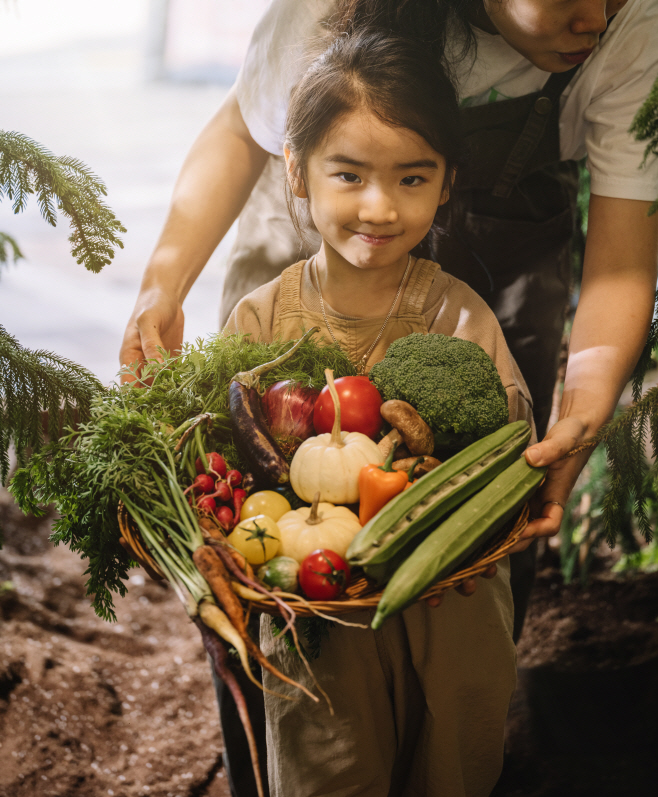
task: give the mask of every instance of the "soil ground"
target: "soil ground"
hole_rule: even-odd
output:
[[[94,616],[85,593],[84,564],[77,555],[49,543],[50,519],[24,518],[5,493],[0,495],[0,525],[6,540],[0,558],[0,797],[224,797],[229,794],[222,768],[222,744],[217,708],[208,663],[198,634],[173,592],[145,576],[141,568],[133,571],[125,598],[116,600],[117,624],[110,624]]]
[[[541,560],[518,653],[519,681],[508,719],[505,769],[492,797],[623,797],[655,793],[658,771],[655,752],[658,741],[658,573],[615,576],[609,571],[617,555],[603,552],[585,589],[578,583],[565,585],[560,574],[558,557],[548,551]]]
[[[0,492],[0,525],[5,531],[5,545],[0,557],[0,797],[228,797],[222,762],[222,741],[209,669],[196,628],[190,623],[173,592],[135,569],[125,598],[116,600],[118,622],[110,625],[94,616],[84,590],[84,565],[77,555],[49,543],[50,519],[23,518],[6,493]],[[509,718],[505,769],[493,797],[618,797],[653,793],[657,776],[655,754],[658,733],[658,572],[631,579],[610,576],[609,561],[602,561],[588,588],[563,584],[551,553],[542,559],[524,633],[519,645],[519,685]]]

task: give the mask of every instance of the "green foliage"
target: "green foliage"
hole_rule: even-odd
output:
[[[31,351],[24,348],[0,325],[0,481],[5,482],[9,467],[8,451],[10,443],[14,443],[19,463],[24,464],[30,451],[38,450],[44,441],[44,412],[47,412],[47,431],[50,437],[58,437],[62,427],[73,424],[75,410],[79,419],[83,420],[88,417],[92,398],[103,389],[96,377],[84,368],[47,351]]]
[[[371,368],[370,378],[385,400],[396,399],[407,401],[415,407],[434,432],[436,446],[462,447],[495,431],[507,423],[509,418],[507,395],[493,361],[480,346],[472,342],[439,334],[427,334],[414,333],[395,341],[390,345],[385,358]]]
[[[81,161],[68,157],[57,157],[40,145],[20,133],[0,131],[0,200],[6,196],[11,202],[15,213],[22,212],[30,195],[35,195],[42,217],[54,227],[57,222],[56,210],[60,210],[69,218],[72,230],[70,238],[73,257],[90,271],[98,272],[113,259],[115,248],[123,246],[118,234],[126,230],[101,198],[106,195],[105,185]]]
[[[11,237],[8,234],[0,232],[0,266],[4,265],[10,262],[16,263],[19,259],[23,259],[24,257],[16,241]]]
[[[39,513],[50,503],[54,503],[60,515],[54,526],[53,541],[64,543],[89,561],[87,589],[97,613],[107,619],[114,618],[112,593],[123,595],[131,560],[119,543],[120,531],[117,515],[119,501],[129,502],[133,516],[140,516],[156,529],[176,521],[163,495],[162,482],[168,478],[162,464],[173,458],[176,482],[187,486],[195,476],[194,459],[200,454],[199,441],[206,451],[218,450],[232,466],[244,472],[249,467],[233,443],[228,408],[228,385],[235,374],[271,360],[291,347],[291,343],[262,344],[237,335],[223,337],[218,335],[208,341],[186,346],[182,354],[149,363],[141,377],[153,382],[144,388],[141,381],[96,392],[86,420],[75,432],[54,440],[35,453],[11,481],[10,489],[23,511]],[[337,377],[354,373],[354,367],[340,349],[306,340],[288,362],[262,377],[262,389],[277,380],[292,378],[319,388],[325,385],[324,368],[333,368]],[[207,412],[209,418],[202,426],[202,434],[189,434],[177,452],[176,446],[190,425],[190,420]]]
[[[600,448],[595,450],[569,499],[560,532],[561,544],[561,564],[563,576],[566,583],[570,583],[579,571],[582,584],[586,583],[595,550],[605,536],[602,504],[611,483],[604,449]]]
[[[114,257],[114,247],[123,247],[118,234],[126,231],[100,197],[106,194],[105,186],[82,162],[66,157],[56,157],[34,141],[19,133],[0,131],[0,200],[8,197],[16,214],[24,209],[31,194],[35,196],[42,216],[53,226],[57,223],[56,211],[61,210],[70,220],[73,232],[70,237],[73,256],[89,270],[97,272]],[[9,465],[9,446],[13,443],[20,464],[24,464],[29,454],[38,451],[44,440],[44,413],[47,413],[47,433],[51,438],[59,436],[63,428],[73,422],[75,413],[81,422],[87,418],[92,397],[102,391],[102,387],[94,375],[80,366],[50,352],[26,350],[0,325],[0,482],[6,482]],[[5,233],[0,233],[0,266],[23,257],[15,240]]]
[[[637,113],[629,131],[635,135],[636,140],[648,142],[645,149],[642,165],[644,165],[650,156],[658,156],[658,78],[657,78],[649,95]],[[652,205],[649,212],[650,215],[658,211],[658,198]]]
[[[649,502],[658,484],[658,465],[655,460],[658,455],[658,387],[654,387],[603,428],[593,437],[569,453],[575,454],[604,442],[606,447],[609,471],[609,484],[602,501],[604,526],[606,539],[611,547],[615,545],[619,534],[628,522],[629,507],[632,507],[638,529],[646,541],[653,539],[653,526],[649,511]],[[649,466],[645,453],[646,436],[649,435],[655,464]]]

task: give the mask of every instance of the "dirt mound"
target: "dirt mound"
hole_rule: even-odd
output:
[[[0,797],[97,797],[224,797],[229,794],[222,767],[222,743],[210,671],[197,630],[190,622],[172,590],[145,577],[141,570],[132,571],[127,596],[116,600],[118,622],[112,625],[94,616],[85,593],[84,561],[62,546],[54,547],[48,540],[51,519],[24,518],[6,493],[0,494],[0,524],[6,539],[0,555],[0,775]]]

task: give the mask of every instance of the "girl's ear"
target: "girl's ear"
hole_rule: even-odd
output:
[[[451,191],[454,185],[456,176],[456,169],[457,168],[453,167],[449,179],[442,192],[440,200],[438,205],[443,205],[449,200]]]
[[[284,155],[286,163],[287,178],[292,192],[296,197],[303,199],[307,199],[308,195],[302,179],[301,178],[297,170],[297,164],[288,146],[284,144]]]

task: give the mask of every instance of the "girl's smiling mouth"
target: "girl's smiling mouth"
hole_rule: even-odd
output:
[[[398,235],[379,235],[359,232],[354,233],[363,241],[368,244],[375,246],[380,246],[389,243],[395,239]]]

